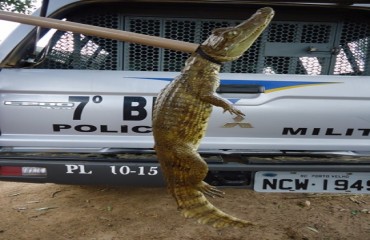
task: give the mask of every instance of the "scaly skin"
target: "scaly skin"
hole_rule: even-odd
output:
[[[235,218],[221,211],[215,207],[205,198],[204,194],[213,197],[222,197],[224,193],[203,181],[208,171],[207,164],[196,151],[205,133],[213,105],[220,107],[232,114],[243,116],[245,115],[228,102],[214,94],[219,84],[219,78],[220,64],[215,63],[196,52],[187,60],[181,74],[163,89],[157,98],[153,113],[153,133],[155,141],[155,149],[170,192],[175,199],[184,216],[190,218],[196,218],[198,222],[220,228],[229,226],[244,227],[251,224],[250,222]],[[248,49],[267,26],[274,15],[274,11],[270,8],[261,8],[249,19],[235,27],[224,28],[214,30],[212,34],[200,47],[204,53],[220,63],[237,59]]]

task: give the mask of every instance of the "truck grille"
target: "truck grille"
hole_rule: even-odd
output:
[[[274,21],[253,45],[245,55],[238,60],[223,66],[222,72],[241,73],[296,74],[315,75],[370,75],[370,25],[366,20],[362,23],[352,22],[313,22]],[[51,47],[46,59],[38,68],[57,69],[87,69],[110,70],[152,71],[180,71],[188,54],[173,51],[134,44],[122,43],[114,40],[85,36],[68,32],[57,32],[52,39]],[[214,28],[237,25],[239,20],[194,19],[180,18],[126,16],[119,13],[83,13],[79,12],[77,16],[71,16],[68,20],[99,26],[187,41],[199,43],[205,40]]]

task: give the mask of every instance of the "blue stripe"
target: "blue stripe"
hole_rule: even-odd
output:
[[[240,100],[240,98],[227,98],[228,100],[234,104]]]
[[[243,84],[248,85],[246,84],[256,85],[260,85],[265,87],[265,90],[275,89],[279,88],[295,86],[304,85],[314,84],[333,83],[331,82],[324,82],[298,81],[279,81],[259,80],[239,80],[225,79],[221,79],[220,83],[223,84],[228,84],[232,85],[237,84]],[[153,80],[166,81],[170,81],[174,79],[172,78],[143,78],[135,77],[133,78],[142,79]]]
[[[243,84],[260,85],[265,87],[265,90],[275,89],[285,87],[297,86],[301,85],[314,84],[320,84],[325,82],[313,82],[289,81],[278,81],[258,80],[221,80],[221,84],[231,84],[229,85],[238,84]]]

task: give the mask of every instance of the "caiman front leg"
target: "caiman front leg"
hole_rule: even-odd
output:
[[[234,114],[240,116],[245,116],[245,114],[240,111],[240,110],[236,108],[231,104],[222,98],[218,96],[212,94],[210,95],[205,95],[201,97],[201,100],[208,103],[212,104],[212,105],[220,107],[224,109],[224,112],[228,111],[229,113]]]

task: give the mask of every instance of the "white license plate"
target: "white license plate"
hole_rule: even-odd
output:
[[[370,194],[370,173],[360,172],[346,173],[348,172],[291,172],[269,171],[262,171],[255,173],[254,190],[258,192],[293,192],[326,193],[355,193]]]

